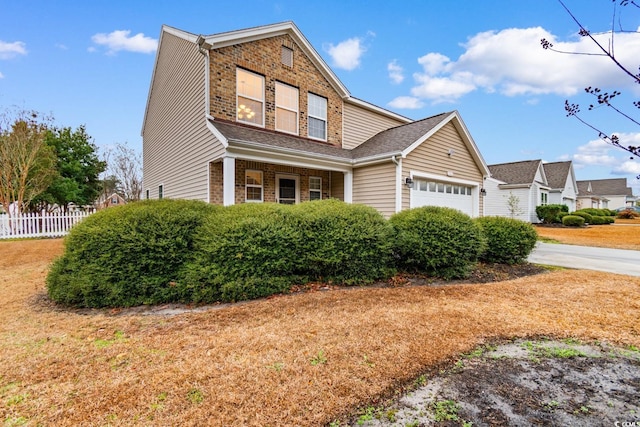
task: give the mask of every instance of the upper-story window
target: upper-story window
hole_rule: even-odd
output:
[[[277,130],[298,135],[298,94],[299,92],[297,88],[278,82],[276,82],[276,130]]]
[[[264,108],[265,80],[263,76],[238,68],[237,73],[236,92],[237,90],[237,120],[241,122],[264,126]]]
[[[327,99],[323,97],[310,93],[308,95],[308,135],[310,138],[319,139],[325,141],[327,140]]]

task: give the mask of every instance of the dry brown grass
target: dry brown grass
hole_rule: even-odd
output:
[[[247,425],[252,426],[323,425],[361,406],[375,402],[417,377],[483,342],[525,336],[575,337],[640,347],[640,278],[595,272],[587,276],[563,270],[494,284],[349,289],[297,294],[168,317],[103,311],[75,312],[56,309],[43,303],[44,279],[50,260],[63,250],[60,240],[0,242],[2,297],[0,301],[0,419],[6,423],[26,421],[30,425],[83,426],[116,425]]]
[[[539,226],[535,228],[540,236],[556,240],[561,243],[579,245],[621,249],[640,250],[640,219],[632,220],[624,220],[616,219],[616,224],[583,227],[579,228],[567,227],[551,227]]]

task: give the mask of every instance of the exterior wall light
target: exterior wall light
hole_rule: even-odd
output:
[[[414,187],[414,182],[412,178],[411,177],[407,177],[405,180],[405,185],[410,189]]]
[[[481,187],[480,194],[482,196],[486,196],[487,192],[486,193],[486,189],[482,188]]]

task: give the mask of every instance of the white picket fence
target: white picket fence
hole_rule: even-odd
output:
[[[0,214],[0,239],[17,238],[46,237],[58,237],[66,235],[73,226],[78,223],[91,214],[86,212],[74,212],[70,213],[26,213],[9,218],[8,214]]]

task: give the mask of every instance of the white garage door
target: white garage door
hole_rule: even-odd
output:
[[[414,179],[414,187],[411,191],[410,208],[426,206],[437,206],[454,208],[461,211],[466,214],[473,216],[474,206],[471,186],[419,179]]]

